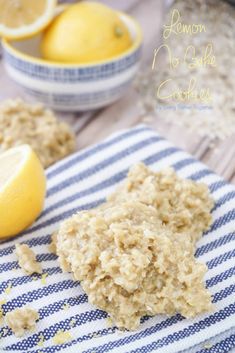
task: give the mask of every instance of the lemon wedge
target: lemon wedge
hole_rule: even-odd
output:
[[[0,154],[0,235],[0,239],[15,235],[22,231],[32,223],[42,211],[43,207],[46,189],[46,180],[43,168],[37,156],[29,145],[23,145],[10,149],[5,152]]]
[[[132,45],[132,39],[126,24],[122,20],[120,14],[112,9],[100,3],[90,1],[76,3],[67,7],[64,11],[54,18],[50,24],[45,30],[42,37],[41,48],[42,57],[47,60],[66,63],[91,63],[112,58],[126,51]]]
[[[55,0],[0,0],[0,36],[11,39],[22,39],[33,35],[39,32],[46,27],[53,17],[57,1]]]

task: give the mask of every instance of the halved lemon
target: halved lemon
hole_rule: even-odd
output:
[[[15,235],[17,234],[33,223],[42,210],[44,203],[46,188],[46,180],[43,168],[37,156],[29,145],[23,145],[10,149],[5,152],[0,154],[0,239]]]
[[[54,15],[57,0],[0,0],[0,36],[11,39],[22,39],[33,35],[39,32],[48,25]]]

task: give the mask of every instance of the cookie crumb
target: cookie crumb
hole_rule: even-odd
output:
[[[207,342],[208,343],[205,343],[203,347],[206,349],[208,349],[212,348],[213,345],[211,343]]]
[[[63,309],[63,310],[67,311],[70,307],[71,306],[67,303],[64,303],[62,307]]]
[[[5,337],[7,335],[8,331],[8,329],[7,328],[3,328],[2,335],[1,337]]]
[[[3,305],[6,303],[6,299],[2,299],[1,301],[0,299],[0,324],[3,324],[3,318],[4,314],[2,306]]]
[[[41,279],[41,281],[42,285],[46,285],[46,278],[48,277],[48,273],[43,273]]]
[[[57,232],[54,232],[51,236],[51,242],[48,247],[49,251],[54,254],[56,254],[56,238]]]
[[[26,244],[16,244],[15,247],[15,252],[18,258],[18,262],[20,267],[22,268],[27,275],[30,275],[34,273],[41,273],[42,271],[41,264],[36,260],[36,256],[33,250]]]
[[[39,336],[39,340],[37,344],[39,346],[43,346],[44,344],[44,339],[45,339],[43,334],[41,333]]]
[[[8,295],[9,295],[12,289],[12,283],[10,282],[4,291],[5,294]]]
[[[53,338],[53,343],[56,344],[62,344],[67,342],[71,340],[72,338],[71,334],[67,331],[65,331],[59,330],[55,335]]]
[[[71,328],[75,326],[76,324],[76,319],[72,318],[69,325],[70,325]]]
[[[113,326],[113,322],[111,317],[107,317],[106,320],[107,325],[108,327],[112,327]]]
[[[6,321],[7,325],[11,328],[16,337],[21,337],[25,334],[25,330],[31,330],[35,329],[36,325],[36,320],[38,320],[39,316],[36,310],[33,309],[28,307],[23,307],[25,308],[18,308],[6,314]]]

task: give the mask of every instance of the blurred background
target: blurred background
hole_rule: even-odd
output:
[[[83,148],[92,143],[99,141],[113,132],[140,123],[144,123],[151,126],[178,146],[185,149],[228,180],[235,182],[235,146],[234,142],[235,132],[235,102],[234,98],[235,86],[235,42],[235,8],[232,1],[212,0],[177,0],[173,1],[139,0],[100,0],[99,2],[131,16],[141,27],[143,34],[141,53],[136,53],[133,71],[127,84],[123,85],[123,92],[118,99],[106,105],[80,111],[56,112],[60,119],[65,120],[70,124],[77,136],[77,149]],[[211,91],[212,100],[208,103],[190,101],[160,100],[156,93],[160,83],[169,78],[174,79],[174,90],[186,90],[191,76],[196,78],[198,91],[202,88],[207,88]],[[170,67],[169,56],[166,51],[161,51],[153,68],[154,52],[162,43],[167,43],[175,57],[184,58],[185,48],[192,45],[195,49],[195,55],[202,58],[208,43],[212,44],[216,65],[212,66],[204,65],[191,69],[187,65],[181,64],[174,70]],[[206,31],[197,35],[172,35],[165,41],[163,37],[164,25],[169,25],[172,18],[172,12],[176,8],[181,16],[181,22],[190,25],[199,23],[205,25]],[[28,101],[36,99],[26,92],[7,74],[3,56],[0,65],[0,99],[23,97]],[[114,83],[116,73],[109,75],[109,82]],[[72,3],[75,1],[58,1],[62,3]],[[104,87],[108,86],[108,81],[104,81]]]

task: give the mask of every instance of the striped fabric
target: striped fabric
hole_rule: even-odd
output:
[[[37,258],[42,264],[44,273],[47,273],[46,284],[42,283],[40,276],[25,276],[18,266],[14,252],[15,239],[0,245],[0,300],[7,299],[3,307],[5,313],[26,304],[38,310],[40,318],[37,324],[37,330],[17,339],[7,327],[0,327],[0,352],[9,352],[52,353],[56,352],[87,353],[119,352],[138,353],[157,352],[165,353],[172,352],[207,353],[230,352],[235,346],[235,227],[235,188],[216,175],[202,164],[184,152],[178,149],[146,126],[140,125],[129,130],[117,133],[101,143],[71,156],[58,163],[47,170],[48,188],[44,212],[36,222],[16,240],[26,243],[37,253]],[[172,317],[158,316],[151,318],[143,318],[140,329],[134,332],[120,332],[114,327],[108,327],[105,312],[99,310],[87,303],[87,298],[77,282],[73,282],[69,273],[62,274],[55,255],[47,251],[51,233],[57,229],[61,221],[77,211],[93,207],[102,202],[106,197],[126,175],[129,167],[138,161],[142,161],[157,171],[171,164],[181,176],[204,182],[208,185],[217,203],[213,211],[214,222],[211,229],[198,243],[196,254],[200,261],[206,262],[209,269],[206,278],[206,284],[213,295],[214,311],[190,320],[186,320],[178,314]],[[53,337],[58,330],[69,330],[72,338],[68,343],[53,346]],[[39,344],[41,335],[45,336],[43,346]],[[5,289],[11,286],[11,290],[6,293]]]

